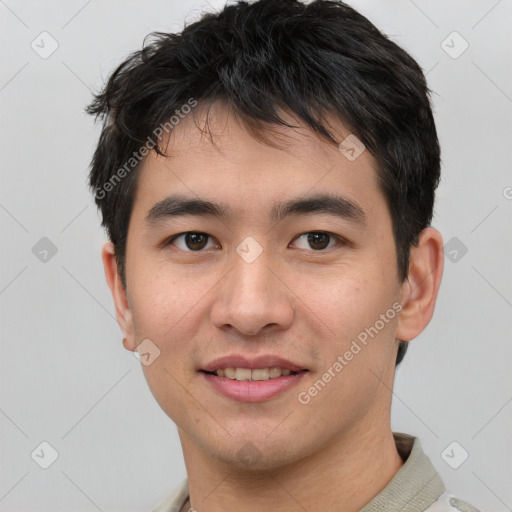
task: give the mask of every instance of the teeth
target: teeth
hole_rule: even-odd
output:
[[[271,378],[275,378],[280,376],[281,374],[281,369],[279,368],[270,368],[269,371],[269,377]]]
[[[241,368],[236,368],[235,371],[235,379],[238,380],[250,380],[252,372],[251,369]]]
[[[272,368],[251,369],[243,368],[230,368],[220,369],[216,371],[217,376],[224,377],[234,380],[245,381],[249,380],[256,381],[262,381],[283,376],[291,375],[291,370],[274,367]]]
[[[252,370],[251,379],[254,380],[268,380],[269,378],[269,371],[268,367],[263,369],[256,369]]]
[[[224,369],[224,376],[227,378],[231,379],[235,379],[235,369],[233,368],[228,368]]]

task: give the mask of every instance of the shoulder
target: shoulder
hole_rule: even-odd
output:
[[[438,499],[423,512],[480,512],[479,510],[467,502],[457,498],[446,492],[442,493]]]

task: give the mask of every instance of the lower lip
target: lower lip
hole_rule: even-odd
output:
[[[240,381],[201,372],[210,384],[218,391],[224,395],[235,400],[243,402],[261,402],[269,400],[276,397],[287,390],[298,384],[306,372],[302,371],[296,374],[269,379],[265,381]]]

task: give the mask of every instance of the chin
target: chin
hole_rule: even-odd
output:
[[[255,473],[273,471],[297,462],[315,451],[314,446],[308,448],[297,443],[296,437],[289,435],[284,437],[272,439],[266,434],[267,430],[262,430],[259,436],[250,437],[246,435],[239,437],[234,436],[228,439],[227,444],[220,442],[213,443],[207,450],[211,457],[229,466],[237,471]]]

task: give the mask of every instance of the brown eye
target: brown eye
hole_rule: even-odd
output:
[[[330,233],[318,231],[314,232],[305,233],[297,237],[296,241],[299,241],[299,248],[302,249],[312,249],[316,251],[321,251],[328,248],[331,248],[334,244],[333,242],[336,240],[342,240],[338,237]],[[300,244],[301,240],[303,244]]]
[[[200,251],[206,247],[209,239],[212,238],[208,234],[201,232],[196,232],[192,231],[177,235],[170,240],[168,244],[173,244],[185,251]],[[174,243],[179,240],[182,243]]]
[[[308,242],[313,249],[318,250],[324,249],[328,246],[330,239],[330,235],[323,233],[320,232],[316,233],[308,233]]]

